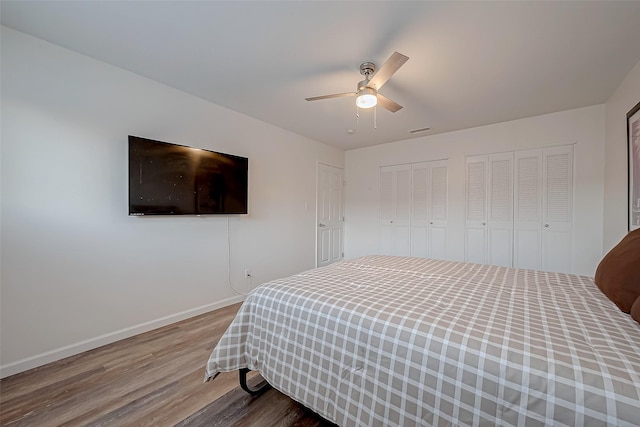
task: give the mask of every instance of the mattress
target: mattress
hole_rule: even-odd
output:
[[[620,310],[600,292],[590,277],[420,258],[384,256],[369,256],[340,262],[263,284],[250,292],[232,323],[215,348],[206,364],[206,379],[213,379],[219,373],[245,368],[258,371],[275,388],[340,426],[480,425],[526,426],[543,425],[572,426],[595,425],[626,426],[640,425],[640,325]]]

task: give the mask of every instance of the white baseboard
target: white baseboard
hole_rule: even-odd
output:
[[[99,347],[108,344],[146,332],[217,309],[240,302],[245,298],[242,296],[237,296],[228,299],[198,307],[178,313],[167,316],[137,325],[76,343],[33,356],[4,365],[0,365],[0,378],[4,378],[40,366]]]

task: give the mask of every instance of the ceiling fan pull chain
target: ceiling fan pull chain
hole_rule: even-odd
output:
[[[374,106],[374,129],[377,129],[377,106]]]

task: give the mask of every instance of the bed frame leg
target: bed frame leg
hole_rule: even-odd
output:
[[[251,370],[247,368],[243,368],[239,370],[239,377],[240,387],[246,392],[251,395],[255,396],[260,394],[267,390],[271,387],[267,380],[263,381],[253,388],[249,388],[247,384],[247,374]]]

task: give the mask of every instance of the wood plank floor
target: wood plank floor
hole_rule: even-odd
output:
[[[204,366],[209,355],[241,305],[236,304],[77,355],[0,380],[0,426],[7,426],[266,426],[333,426],[327,421],[273,389],[257,397],[252,397],[239,388],[237,372],[220,374],[213,382],[204,383]],[[259,376],[249,380],[249,386],[259,381]]]

